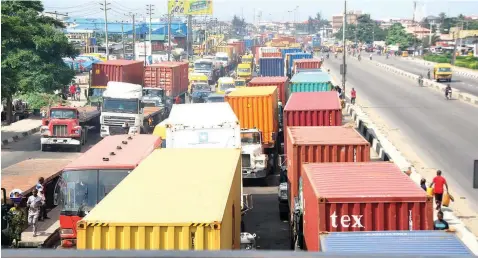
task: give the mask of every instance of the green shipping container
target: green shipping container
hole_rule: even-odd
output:
[[[303,72],[294,75],[291,80],[289,86],[289,94],[296,92],[318,92],[331,91],[332,87],[331,78],[329,74],[325,72]]]

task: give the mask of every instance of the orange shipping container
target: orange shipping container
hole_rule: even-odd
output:
[[[279,127],[278,120],[278,103],[277,86],[264,86],[262,87],[246,87],[237,89],[226,96],[225,100],[229,103],[240,122],[241,129],[247,129],[258,128],[262,133],[262,138],[264,147],[271,148],[274,146]]]

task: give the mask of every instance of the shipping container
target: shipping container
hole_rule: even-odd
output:
[[[283,57],[285,58],[286,56],[286,54],[293,53],[303,52],[302,51],[300,48],[282,48],[281,51]]]
[[[324,232],[367,231],[425,230],[433,230],[433,198],[428,195],[392,162],[359,162],[357,163],[313,163],[303,164],[303,169],[299,194],[302,203],[305,245],[309,251],[319,251],[319,233]]]
[[[237,89],[226,96],[225,100],[229,103],[240,122],[241,129],[245,129],[258,128],[262,133],[263,144],[267,147],[271,147],[275,145],[276,136],[278,132],[278,106],[277,87],[273,86],[265,86],[261,87],[248,87]]]
[[[284,109],[283,117],[284,131],[285,132],[288,126],[342,126],[342,112],[339,98],[337,92],[333,91],[328,92],[300,92],[292,94]]]
[[[459,255],[474,256],[471,251],[457,236],[454,232],[427,230],[421,231],[377,231],[347,232],[338,232],[324,233],[320,234],[320,251],[330,253],[339,253],[342,255],[358,255],[362,254],[371,255],[399,255],[422,256],[452,256]]]
[[[313,70],[322,68],[321,67],[322,63],[320,59],[300,59],[294,61],[294,65],[293,72],[296,73],[297,73],[297,69],[299,69],[304,72],[306,72],[308,68]]]
[[[228,103],[214,103],[184,104],[174,105],[168,118],[166,134],[166,144],[167,148],[241,148],[240,130],[239,121],[236,115]]]
[[[259,58],[259,64],[260,76],[284,76],[284,60],[281,58]]]
[[[129,83],[143,85],[144,71],[144,61],[120,60],[110,60],[104,62],[93,64],[91,83],[92,87],[106,87],[109,81],[113,81]]]
[[[217,46],[216,49],[216,53],[218,52],[222,52],[227,53],[230,58],[234,58],[232,57],[236,54],[235,49],[233,46]]]
[[[100,250],[108,249],[135,250],[228,250],[240,248],[241,199],[241,168],[240,149],[170,149],[166,148],[155,151],[149,156],[78,223],[78,237],[77,248],[81,250],[87,249]],[[125,207],[131,203],[134,207]]]
[[[335,162],[365,162],[370,161],[370,143],[353,128],[337,127],[327,127],[309,126],[305,127],[289,126],[286,132],[286,149],[288,186],[290,207],[294,207],[293,197],[297,197],[299,179],[302,175],[301,169],[302,164],[306,162],[324,163]]]
[[[248,86],[252,87],[257,86],[276,86],[278,91],[278,97],[282,104],[285,105],[286,101],[286,92],[289,86],[289,81],[288,77],[283,76],[275,77],[269,77],[265,76],[267,77],[254,77],[250,82],[249,80]]]
[[[291,74],[293,66],[295,60],[302,59],[312,59],[313,57],[313,55],[309,53],[297,52],[299,53],[292,53],[286,54],[285,61],[286,69],[285,67],[286,71],[287,74]]]
[[[298,73],[293,76],[290,83],[288,94],[299,92],[315,92],[332,91],[332,85],[331,78],[329,74],[325,72],[304,72],[302,73]]]
[[[188,63],[184,62],[162,62],[157,64],[156,64],[145,67],[144,76],[144,87],[151,88],[160,88],[165,90],[166,96],[171,97],[175,97],[183,94],[187,92],[189,83],[188,76],[188,71],[189,67]]]
[[[282,54],[279,52],[275,52],[269,53],[265,52],[264,54],[263,52],[261,58],[282,58]]]
[[[254,45],[254,40],[252,39],[244,39],[245,47],[247,49],[251,50]]]

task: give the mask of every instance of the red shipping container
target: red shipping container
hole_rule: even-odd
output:
[[[427,196],[426,192],[417,185],[392,162],[364,162],[362,163],[311,163],[303,165],[303,218],[304,238],[308,251],[319,251],[319,232],[372,231],[427,230],[433,230],[433,206],[432,197]]]
[[[93,64],[92,71],[92,79],[91,86],[102,87],[106,87],[109,81],[113,81],[129,83],[143,85],[144,69],[144,61],[120,60],[109,60],[104,62]]]
[[[294,60],[294,70],[295,72],[297,68],[300,69],[320,69],[322,64],[321,60],[319,59],[296,59],[298,60]]]
[[[349,162],[366,162],[370,161],[370,143],[353,128],[339,127],[327,127],[309,126],[305,127],[289,126],[286,132],[286,145],[287,171],[290,207],[294,207],[293,197],[297,197],[299,179],[302,175],[301,169],[303,163],[307,162],[312,163]]]
[[[340,102],[338,95],[334,90],[329,92],[301,92],[293,93],[289,99],[284,109],[283,117],[284,131],[285,132],[288,126],[342,126],[342,112]]]
[[[144,87],[161,88],[165,90],[166,96],[171,97],[175,97],[184,93],[187,92],[188,86],[188,63],[184,62],[162,62],[157,64],[156,64],[145,67],[144,78]]]
[[[270,58],[280,58],[282,57],[282,53],[281,52],[277,52],[271,53],[263,52],[261,56],[261,57]]]
[[[286,96],[286,92],[288,88],[289,82],[289,81],[288,77],[254,77],[248,84],[248,86],[252,87],[257,86],[276,86],[278,89],[278,96],[280,101],[285,105]]]

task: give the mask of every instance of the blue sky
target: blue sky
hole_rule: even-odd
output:
[[[340,14],[343,10],[343,0],[288,0],[216,0],[214,3],[214,12],[213,16],[221,20],[230,20],[234,14],[239,16],[243,15],[246,20],[252,22],[255,10],[256,14],[262,11],[262,20],[271,20],[276,21],[293,20],[293,14],[289,11],[298,6],[298,15],[300,19],[305,21],[309,15],[315,16],[315,13],[320,12],[327,18],[330,19],[332,15]],[[348,5],[350,10],[360,10],[365,13],[370,13],[373,19],[398,18],[411,18],[413,14],[413,0],[349,0]],[[450,16],[455,16],[461,13],[465,15],[478,15],[478,0],[443,0],[425,1],[417,1],[418,11],[418,16],[436,15],[440,12],[444,12]],[[108,13],[109,19],[121,21],[128,19],[124,14],[130,12],[146,15],[146,4],[154,4],[153,18],[157,18],[161,15],[167,13],[167,0],[114,0],[108,2],[111,9]],[[103,17],[104,13],[100,10],[102,1],[94,0],[78,0],[74,1],[56,0],[43,0],[46,11],[56,11],[60,13],[64,13],[68,12],[70,16]]]

